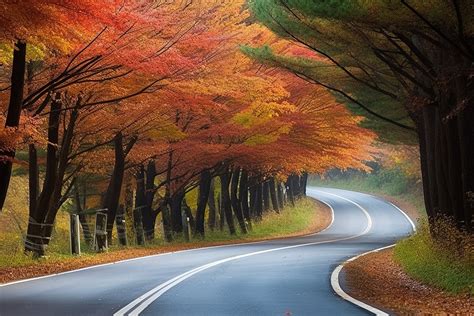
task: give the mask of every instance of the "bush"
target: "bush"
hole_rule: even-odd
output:
[[[409,178],[404,174],[402,170],[398,168],[392,169],[382,169],[378,172],[370,174],[367,178],[368,181],[371,186],[374,187],[384,188],[388,195],[399,195],[407,193],[414,186],[415,182],[414,180]]]

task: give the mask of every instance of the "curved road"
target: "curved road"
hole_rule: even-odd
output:
[[[343,261],[358,254],[389,245],[412,232],[412,226],[407,217],[389,203],[381,199],[365,194],[342,190],[321,188],[308,188],[309,195],[331,206],[334,214],[334,220],[331,226],[321,233],[302,237],[246,244],[205,248],[153,256],[85,269],[34,280],[0,286],[0,315],[210,315],[368,315],[372,314],[337,296],[331,287],[330,278],[332,271]]]

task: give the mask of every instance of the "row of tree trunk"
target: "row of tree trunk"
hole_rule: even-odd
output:
[[[243,235],[251,228],[251,222],[260,220],[265,212],[272,210],[279,213],[287,201],[293,205],[296,199],[306,194],[307,174],[290,176],[284,184],[273,178],[251,175],[245,170],[238,168],[227,168],[216,170],[203,170],[197,182],[198,194],[195,216],[186,201],[186,185],[172,191],[170,169],[166,181],[166,192],[163,197],[159,195],[155,182],[157,174],[155,162],[151,159],[147,165],[140,165],[135,175],[135,196],[130,196],[128,186],[125,191],[124,204],[120,204],[126,166],[126,158],[136,141],[136,137],[125,142],[122,133],[118,132],[112,142],[115,154],[114,165],[107,188],[103,196],[100,211],[107,215],[106,223],[106,235],[100,238],[94,238],[86,216],[85,204],[80,201],[78,185],[75,178],[69,179],[67,172],[72,166],[68,165],[74,128],[80,113],[75,107],[72,111],[62,111],[63,105],[59,94],[52,101],[49,115],[48,144],[46,156],[46,166],[44,180],[40,191],[39,170],[35,145],[29,146],[29,170],[30,216],[25,243],[25,250],[32,252],[37,256],[43,256],[51,238],[56,215],[63,202],[71,197],[75,200],[76,208],[86,241],[90,243],[95,240],[97,249],[104,250],[112,241],[112,230],[116,224],[119,244],[127,245],[126,220],[133,219],[133,231],[137,245],[155,239],[156,221],[158,214],[162,214],[164,238],[169,241],[186,231],[189,225],[193,234],[201,237],[205,236],[205,219],[209,229],[223,229],[226,225],[230,234],[236,234],[236,225]],[[216,188],[216,179],[219,179],[220,187]],[[60,134],[60,126],[65,128]],[[215,192],[219,192],[217,200]],[[205,210],[209,210],[208,217]]]
[[[237,225],[241,234],[246,234],[251,228],[251,222],[260,220],[267,211],[279,212],[284,208],[286,203],[295,203],[295,200],[306,194],[307,174],[290,176],[285,183],[280,182],[273,177],[267,178],[256,176],[249,176],[248,172],[239,168],[225,170],[214,177],[210,170],[204,170],[200,175],[198,183],[198,194],[195,215],[186,202],[184,190],[179,190],[166,198],[159,197],[158,201],[154,201],[156,190],[154,183],[156,173],[154,161],[150,161],[146,168],[142,165],[136,174],[136,189],[134,205],[129,205],[125,207],[132,215],[133,224],[132,228],[136,243],[140,245],[155,239],[156,215],[162,214],[164,238],[169,241],[185,232],[185,236],[191,233],[196,237],[204,238],[206,227],[211,230],[218,229],[224,230],[225,225],[231,234],[237,234]],[[117,223],[117,231],[118,239],[121,245],[127,245],[125,227],[122,220],[128,217],[123,213],[124,207],[118,206],[119,219],[115,218],[116,212],[108,210],[108,224],[107,229],[110,244],[112,233],[113,223]],[[216,188],[216,179],[219,179],[220,186]],[[188,221],[192,231],[187,232]]]
[[[450,218],[455,221],[457,227],[473,233],[474,209],[474,79],[472,75],[472,59],[467,58],[454,49],[434,49],[432,43],[419,44],[420,48],[435,67],[433,69],[437,74],[436,88],[432,92],[435,97],[430,96],[434,101],[415,113],[414,118],[418,131],[425,203],[428,216],[431,222],[435,221],[439,216]],[[429,98],[426,94],[419,92],[419,98]],[[420,75],[420,81],[429,82]]]

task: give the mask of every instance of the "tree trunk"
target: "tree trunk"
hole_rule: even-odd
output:
[[[76,212],[79,216],[79,220],[81,225],[82,231],[82,233],[86,242],[88,246],[94,246],[92,245],[93,241],[93,238],[89,224],[87,220],[87,216],[81,212],[83,212],[86,206],[85,203],[85,199],[84,202],[84,208],[81,202],[79,191],[79,185],[76,180],[74,187],[74,202],[76,206]]]
[[[300,185],[301,189],[301,194],[302,196],[306,196],[307,194],[307,189],[308,177],[308,173],[306,172],[304,172],[301,177]]]
[[[127,232],[129,233],[128,237],[133,239],[135,235],[135,229],[133,223],[134,223],[134,202],[133,198],[134,192],[132,186],[131,176],[127,174],[125,182],[125,190],[124,194],[125,210],[125,221],[133,224],[131,225],[128,226],[129,231]]]
[[[288,200],[290,201],[291,205],[291,206],[295,206],[295,201],[294,188],[292,178],[292,176],[289,176],[286,183],[286,189]]]
[[[284,194],[283,190],[282,185],[280,182],[276,181],[276,187],[278,202],[280,208],[282,211],[285,206],[284,203]]]
[[[292,181],[291,181],[293,189],[293,195],[295,200],[301,197],[302,196],[302,192],[300,184],[301,184],[300,180],[300,176],[296,175],[292,175],[291,177]]]
[[[201,173],[199,187],[198,203],[197,204],[196,217],[195,234],[204,237],[205,233],[205,213],[206,205],[209,200],[211,186],[212,178],[210,171],[206,170]],[[214,194],[214,191],[211,192]]]
[[[255,215],[257,220],[261,220],[263,216],[263,183],[259,182],[256,186],[256,190],[255,207]]]
[[[147,165],[146,171],[145,173],[146,177],[145,182],[145,196],[146,204],[142,211],[143,228],[144,230],[145,238],[148,242],[155,238],[155,231],[156,217],[159,213],[153,211],[153,202],[155,194],[155,185],[154,183],[156,175],[156,165],[154,160],[150,160]]]
[[[230,180],[229,177],[229,173],[230,172],[226,171],[220,176],[221,184],[221,207],[225,216],[226,221],[231,235],[235,235],[236,233],[235,227],[232,215],[231,198],[230,200],[229,189],[229,184]]]
[[[231,202],[232,208],[237,219],[240,227],[241,233],[245,234],[247,233],[247,229],[246,225],[241,206],[241,203],[238,198],[239,183],[240,175],[240,169],[236,169],[233,174],[232,176],[231,185]]]
[[[218,200],[219,226],[219,230],[222,231],[223,231],[225,223],[225,220],[226,218],[222,202],[222,192],[220,192],[218,196]]]
[[[23,93],[25,80],[26,58],[26,43],[22,41],[18,40],[14,46],[10,94],[10,98],[6,120],[5,128],[17,128],[19,125],[23,100]],[[4,146],[0,145],[0,212],[3,208],[11,177],[13,159],[15,155],[15,148],[3,148]]]
[[[143,215],[143,209],[146,208],[146,204],[145,181],[145,173],[143,164],[141,165],[136,175],[136,194],[135,199],[134,220],[134,224],[136,239],[138,245],[143,245],[144,243]]]
[[[114,166],[105,196],[103,204],[103,208],[107,210],[107,235],[109,246],[112,242],[112,232],[119,203],[121,191],[125,169],[125,155],[123,147],[123,136],[121,132],[120,132],[115,135],[114,140]]]
[[[459,114],[457,119],[458,121],[458,135],[460,146],[460,153],[461,175],[464,212],[465,225],[466,230],[472,233],[474,232],[474,155],[474,133],[472,125],[474,121],[474,110],[472,105],[463,111],[465,112]],[[471,92],[470,100],[474,100],[473,92]]]
[[[51,104],[51,109],[49,114],[48,129],[48,139],[46,165],[45,179],[43,183],[43,188],[36,204],[36,210],[30,210],[30,220],[28,225],[27,236],[25,243],[25,250],[33,252],[35,256],[43,256],[47,245],[50,238],[50,234],[45,234],[52,231],[53,223],[46,221],[49,210],[51,206],[57,174],[58,157],[57,159],[59,136],[59,130],[61,103],[60,95],[58,93]]]
[[[162,203],[161,210],[163,225],[164,235],[165,241],[170,242],[173,240],[173,233],[171,221],[171,211],[169,205],[170,205],[169,201],[166,200]]]
[[[122,246],[127,246],[126,222],[125,213],[125,208],[123,204],[120,204],[117,211],[116,220],[117,233],[119,244]]]
[[[37,207],[37,202],[39,191],[39,171],[37,157],[37,152],[36,148],[34,144],[30,144],[29,147],[29,206],[30,214],[32,214]]]
[[[215,183],[213,178],[211,178],[210,185],[208,201],[209,213],[208,222],[208,226],[211,231],[215,230],[216,224],[216,213],[217,215],[215,196]]]
[[[278,203],[276,188],[275,184],[275,180],[273,177],[269,179],[269,188],[271,200],[273,208],[274,211],[278,213],[280,212],[280,207]]]
[[[263,190],[262,194],[263,202],[263,209],[265,212],[270,210],[270,185],[268,180],[265,180],[263,183]]]
[[[250,214],[251,218],[256,218],[257,210],[257,185],[253,179],[252,180],[250,184],[249,182],[249,195],[250,201],[249,199],[250,207]]]
[[[45,216],[44,223],[46,224],[43,228],[42,236],[46,244],[47,245],[51,239],[53,231],[53,225],[60,207],[66,201],[71,190],[75,184],[76,178],[73,178],[66,191],[63,193],[65,175],[69,164],[69,156],[72,145],[76,123],[79,116],[78,108],[74,108],[70,113],[69,117],[69,121],[66,128],[64,130],[61,142],[58,139],[59,150],[56,159],[57,168],[54,182],[54,186],[47,211]],[[60,116],[61,109],[56,110]],[[59,132],[59,126],[58,128],[58,134]]]
[[[181,204],[184,197],[184,190],[180,189],[179,191],[175,192],[176,193],[171,196],[170,202],[171,218],[172,232],[176,234],[181,234],[183,231],[182,221],[181,210],[182,206]]]
[[[472,88],[474,81],[471,75],[472,69],[472,61],[459,55],[457,51],[438,46],[434,47],[432,43],[426,45],[421,42],[417,44],[429,58],[435,66],[433,70],[437,75],[436,89],[431,97],[433,103],[424,105],[415,121],[417,122],[420,150],[420,155],[426,208],[430,224],[441,214],[452,218],[458,227],[472,232],[474,199],[474,127],[472,123],[474,118],[472,102],[474,95]],[[436,236],[435,231],[432,231],[435,238],[444,238],[444,236]]]
[[[243,214],[244,217],[250,229],[251,229],[251,220],[249,204],[249,199],[248,174],[246,170],[242,170],[242,172],[240,180],[239,193],[239,197]]]
[[[185,219],[184,221],[182,217],[182,223],[187,225],[189,219],[189,223],[191,230],[190,234],[191,233],[195,233],[195,231],[194,229],[196,224],[195,219],[192,213],[192,211],[188,204],[187,203],[186,198],[184,197],[181,204],[182,210],[182,214],[184,214]]]

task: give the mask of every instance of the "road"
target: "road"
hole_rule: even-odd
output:
[[[333,207],[334,218],[332,225],[321,233],[307,236],[247,244],[205,248],[159,255],[96,267],[0,287],[0,315],[212,315],[370,315],[371,313],[339,297],[332,289],[330,279],[332,271],[343,261],[358,254],[388,245],[412,232],[412,225],[406,217],[391,204],[378,198],[360,193],[342,190],[310,187],[307,194]]]

